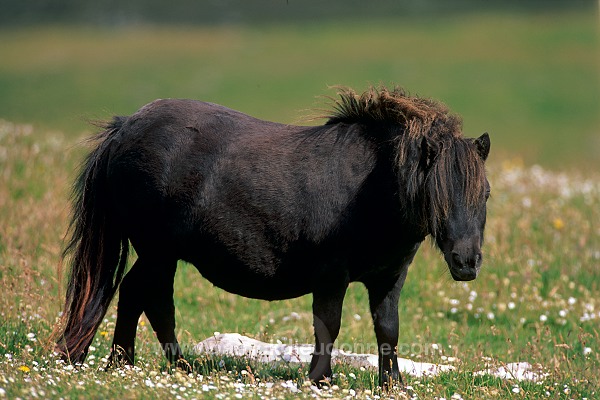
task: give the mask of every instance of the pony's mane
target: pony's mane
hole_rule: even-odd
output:
[[[468,209],[473,210],[485,191],[485,172],[484,161],[478,154],[472,139],[464,138],[462,134],[462,119],[457,115],[450,112],[447,106],[434,100],[410,95],[403,89],[397,86],[390,90],[383,86],[370,88],[360,95],[350,88],[338,87],[338,98],[333,98],[333,109],[326,124],[345,123],[360,123],[368,125],[388,125],[396,132],[393,139],[396,144],[395,152],[398,172],[405,186],[406,194],[413,204],[420,203],[424,221],[428,223],[430,232],[435,234],[441,222],[448,214],[455,191],[461,191]],[[423,159],[426,159],[426,168],[423,167]]]
[[[333,99],[333,111],[328,117],[327,125],[340,122],[353,123],[384,123],[399,124],[405,127],[409,136],[416,137],[426,134],[449,134],[455,136],[460,136],[462,127],[462,120],[457,115],[450,113],[448,108],[443,104],[434,100],[410,95],[403,89],[397,86],[390,90],[383,86],[378,87],[371,87],[362,94],[357,94],[353,89],[345,87],[336,87],[338,91],[338,98]],[[431,131],[434,123],[438,129]]]

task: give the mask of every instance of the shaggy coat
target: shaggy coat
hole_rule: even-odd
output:
[[[74,190],[74,209],[70,240],[64,254],[70,256],[71,270],[61,334],[57,348],[69,361],[81,363],[117,289],[120,293],[111,361],[133,362],[136,325],[141,312],[145,312],[170,360],[186,366],[175,336],[173,281],[178,259],[192,263],[204,277],[220,288],[244,296],[268,300],[286,299],[312,293],[316,345],[309,376],[316,382],[331,377],[331,347],[339,332],[342,303],[348,283],[356,281],[366,284],[380,354],[380,384],[399,379],[396,355],[398,336],[398,299],[409,265],[425,236],[432,234],[456,280],[474,280],[480,268],[488,189],[484,164],[490,145],[487,133],[475,140],[462,137],[461,120],[436,101],[410,96],[398,87],[392,90],[380,87],[358,94],[342,87],[324,126],[295,126],[263,121],[215,104],[189,100],[156,100],[129,117],[117,117],[95,139],[97,144],[85,162]],[[130,244],[139,256],[125,276]]]

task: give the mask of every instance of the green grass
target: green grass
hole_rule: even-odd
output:
[[[599,225],[600,179],[597,175],[559,174],[508,162],[488,166],[493,189],[489,210],[484,268],[479,279],[468,283],[453,283],[439,252],[426,242],[412,265],[400,302],[402,356],[422,361],[451,363],[457,370],[428,378],[405,377],[406,384],[421,398],[450,397],[456,393],[466,398],[511,397],[517,391],[527,398],[596,398],[599,390],[595,374],[600,366],[598,316],[600,288],[600,236]],[[78,397],[80,386],[95,397],[165,397],[176,393],[189,398],[205,394],[229,396],[242,393],[248,396],[285,397],[310,396],[312,392],[305,382],[308,366],[265,365],[241,358],[199,357],[187,354],[195,372],[188,377],[170,369],[157,349],[157,342],[145,317],[140,320],[137,341],[139,361],[135,370],[98,371],[109,351],[117,311],[113,304],[96,337],[83,370],[58,365],[48,338],[62,305],[65,272],[58,268],[62,237],[68,218],[67,191],[82,150],[63,137],[5,123],[0,127],[0,219],[0,273],[3,289],[0,298],[0,389],[9,397]],[[186,349],[216,332],[237,332],[266,341],[312,342],[310,296],[272,303],[247,299],[224,292],[202,279],[192,265],[180,264],[175,283],[178,337]],[[354,283],[348,291],[337,346],[352,350],[375,346],[366,293],[362,286]],[[366,398],[378,393],[376,372],[337,364],[332,388],[324,394],[344,396],[354,393]],[[541,367],[549,375],[539,383],[508,381],[472,374],[493,365],[524,360]]]
[[[170,369],[156,348],[156,339],[145,317],[139,321],[137,368],[99,372],[109,351],[117,308],[113,304],[94,341],[85,366],[79,370],[56,363],[48,337],[63,305],[65,271],[58,265],[69,215],[68,192],[84,150],[76,141],[89,128],[80,118],[106,118],[114,114],[127,114],[156,97],[191,97],[219,102],[266,119],[293,122],[324,103],[313,96],[329,93],[324,85],[341,83],[361,88],[369,82],[398,82],[417,93],[442,99],[464,117],[467,132],[491,131],[493,147],[488,176],[492,186],[485,246],[485,266],[476,282],[454,283],[438,251],[425,242],[412,265],[400,302],[401,344],[406,345],[408,359],[453,364],[457,370],[434,377],[404,379],[419,398],[515,398],[598,398],[597,371],[600,367],[600,207],[600,175],[584,169],[597,164],[598,104],[598,40],[596,15],[481,15],[453,20],[383,21],[373,26],[361,22],[287,26],[168,29],[107,30],[76,28],[39,28],[29,31],[0,31],[0,118],[33,124],[0,123],[0,397],[82,397],[114,398],[217,397],[310,397],[313,392],[305,383],[307,366],[264,365],[240,358],[187,357],[196,369],[188,376]],[[188,347],[218,332],[235,332],[266,341],[312,342],[311,297],[271,303],[236,297],[210,285],[191,265],[180,264],[175,284],[178,338]],[[375,343],[365,288],[354,283],[347,292],[338,346],[364,347]],[[380,395],[375,372],[336,364],[333,385],[324,395],[334,397]],[[472,374],[491,365],[522,360],[541,366],[548,375],[542,382],[519,382]],[[548,169],[529,166],[539,161]],[[548,172],[566,167],[570,172]]]

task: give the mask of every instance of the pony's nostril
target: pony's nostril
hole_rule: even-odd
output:
[[[482,259],[482,252],[477,252],[474,254],[466,256],[461,255],[458,251],[453,251],[451,254],[453,264],[458,267],[463,267],[476,268],[480,263]]]
[[[480,264],[482,257],[482,256],[481,252],[477,252],[474,256],[474,257],[469,259],[467,263],[469,267],[474,268],[478,268],[476,267]]]
[[[452,253],[452,259],[455,264],[461,266],[463,265],[463,261],[462,258],[459,253],[458,253],[454,251]]]

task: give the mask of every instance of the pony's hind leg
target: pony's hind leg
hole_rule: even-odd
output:
[[[133,364],[135,356],[135,339],[138,321],[144,309],[145,292],[146,280],[149,274],[145,271],[147,267],[142,259],[138,259],[122,281],[119,288],[119,297],[117,313],[117,318],[111,350],[111,354],[107,368],[121,364]]]
[[[143,311],[151,324],[163,349],[167,358],[171,362],[177,362],[183,359],[182,352],[175,336],[175,311],[173,299],[173,285],[177,262],[140,257],[124,278],[119,290],[119,299],[114,338],[111,350],[111,355],[108,367],[114,364],[133,364],[135,357],[135,339],[138,321]]]
[[[175,309],[173,296],[174,292],[174,280],[177,264],[176,260],[167,264],[164,267],[149,286],[151,289],[150,294],[144,306],[144,311],[154,330],[168,361],[178,367],[190,372],[191,368],[183,356],[181,348],[177,340],[175,332]]]

